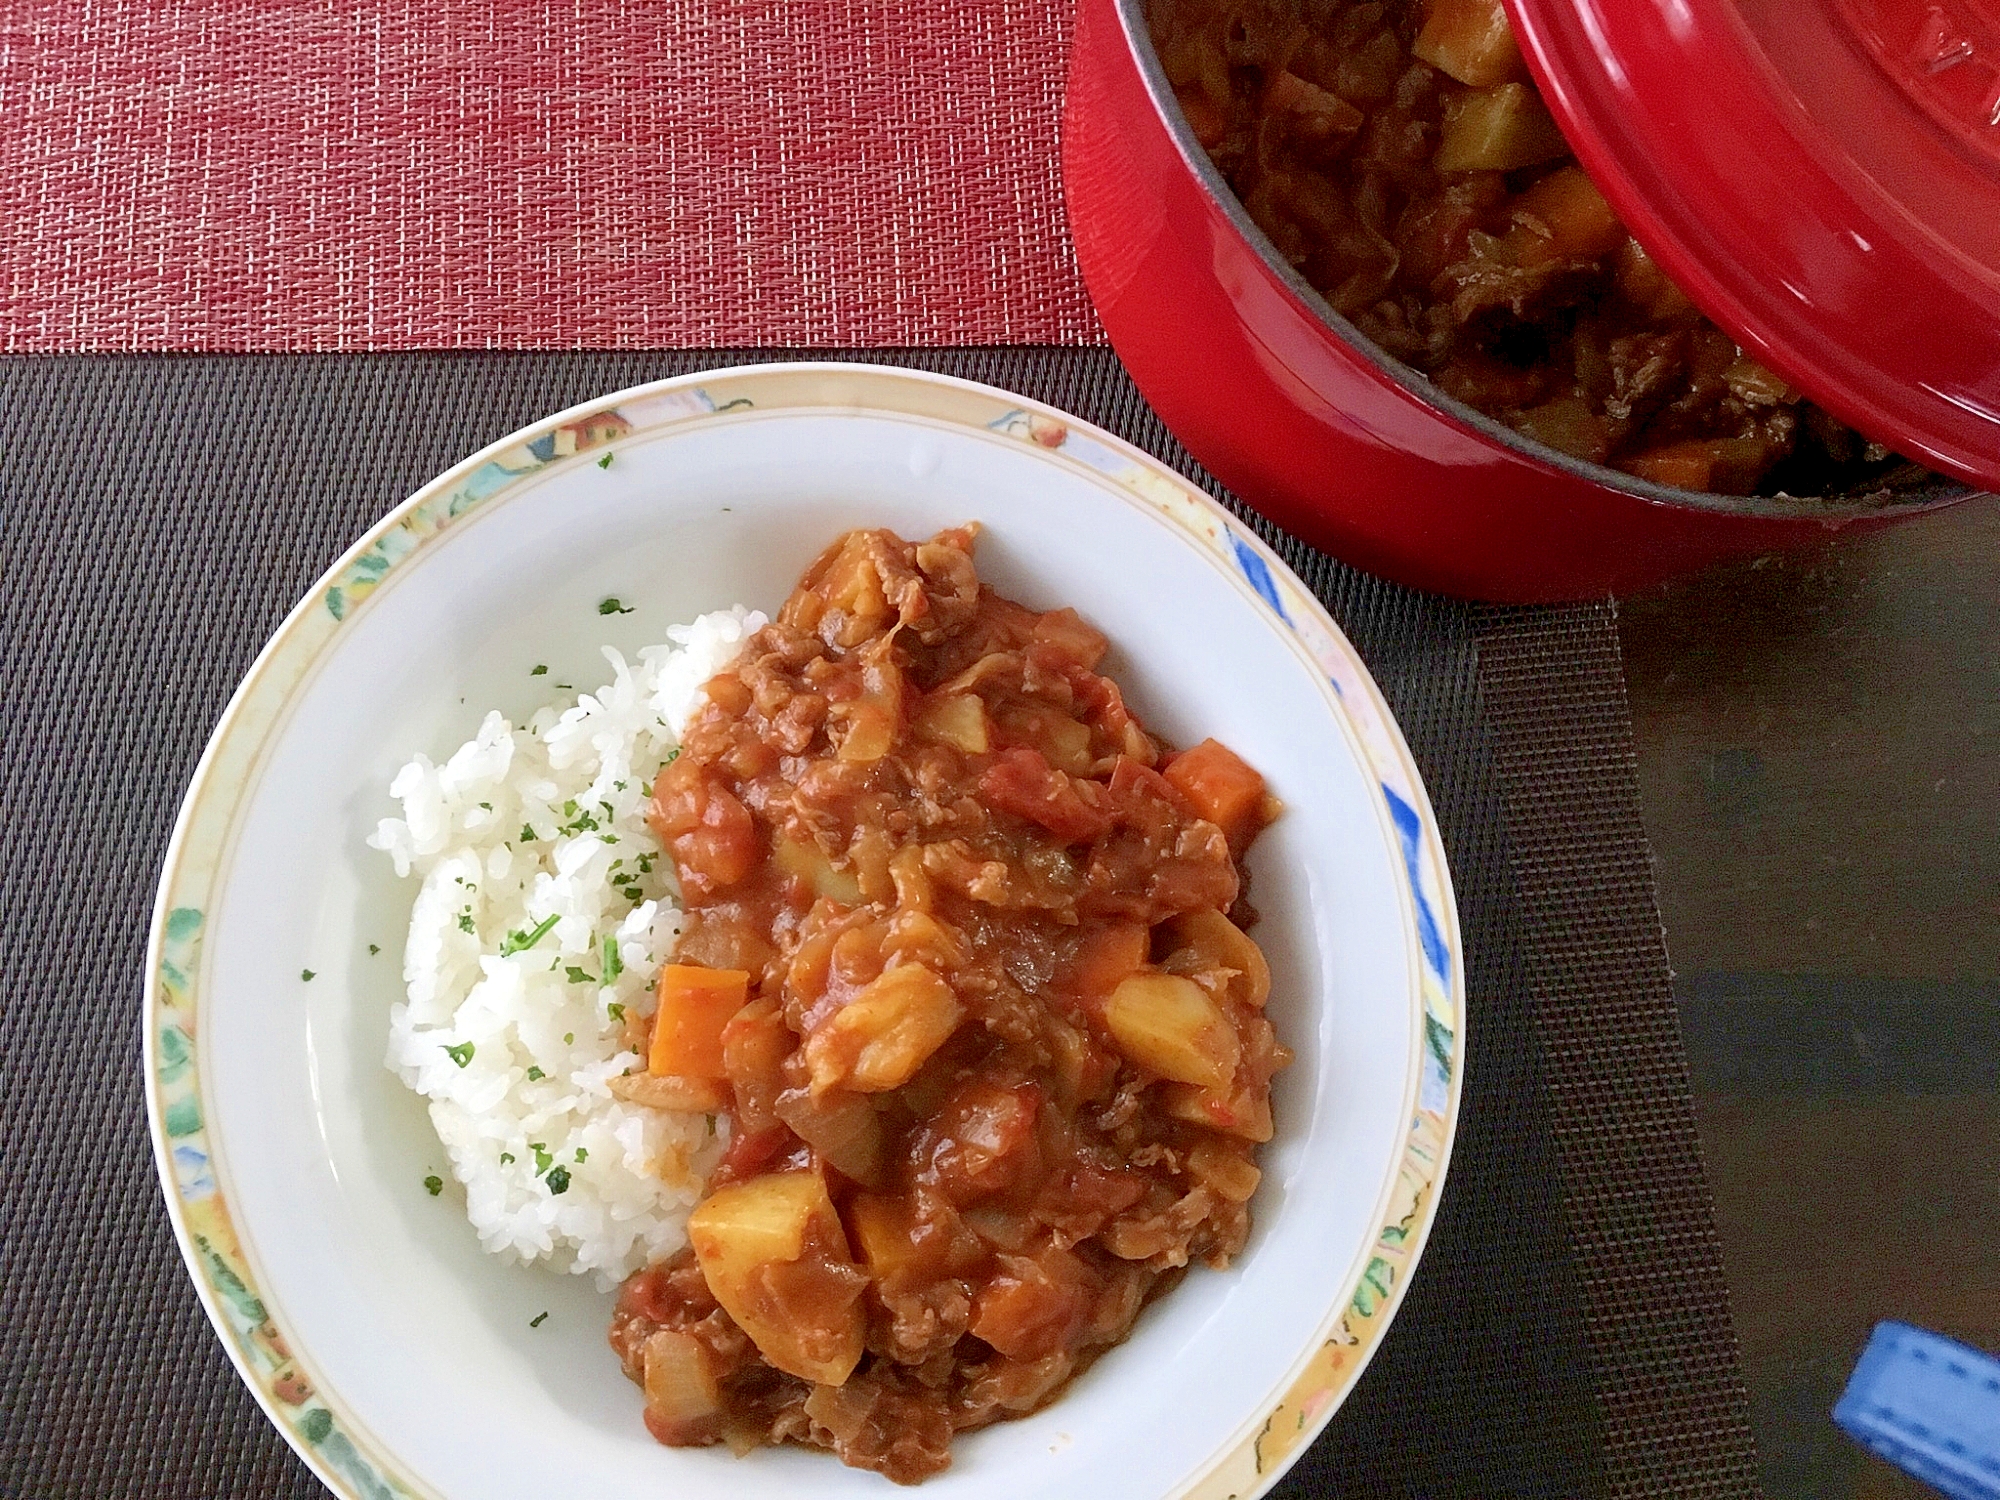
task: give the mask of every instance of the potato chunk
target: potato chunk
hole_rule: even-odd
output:
[[[862,1351],[864,1314],[859,1298],[866,1279],[852,1266],[843,1229],[818,1171],[790,1171],[760,1176],[719,1189],[695,1209],[688,1220],[688,1236],[711,1293],[774,1367],[818,1383],[840,1384],[852,1373]]]
[[[1192,980],[1166,973],[1140,973],[1123,980],[1111,994],[1105,1008],[1105,1022],[1120,1050],[1131,1060],[1165,1078],[1217,1090],[1228,1089],[1241,1057],[1241,1041],[1216,1002]]]
[[[950,745],[967,754],[985,754],[991,749],[990,728],[984,704],[977,695],[969,693],[937,693],[925,698],[914,719],[913,726],[918,738]]]
[[[651,1334],[642,1349],[647,1425],[658,1439],[675,1446],[698,1446],[719,1441],[722,1435],[722,1403],[719,1385],[703,1345],[690,1334],[663,1328]]]
[[[1524,71],[1518,45],[1500,0],[1435,0],[1412,48],[1414,56],[1439,68],[1461,83],[1483,88],[1521,76]]]
[[[840,1085],[864,1093],[887,1091],[902,1086],[953,1032],[964,1013],[948,983],[922,964],[904,963],[883,972],[812,1033],[803,1049],[814,1093]]]
[[[863,896],[859,882],[854,873],[835,867],[827,854],[814,843],[782,838],[773,843],[772,862],[787,874],[806,882],[817,896],[833,900],[850,907],[862,904]]]
[[[1481,170],[1508,171],[1568,156],[1569,146],[1536,92],[1525,83],[1512,82],[1467,92],[1445,102],[1440,142],[1433,164],[1440,173]]]
[[[1173,920],[1169,930],[1177,948],[1168,966],[1191,975],[1203,969],[1224,969],[1232,971],[1227,984],[1227,997],[1252,1008],[1263,1008],[1271,989],[1270,967],[1258,944],[1217,909],[1205,908],[1184,913]]]

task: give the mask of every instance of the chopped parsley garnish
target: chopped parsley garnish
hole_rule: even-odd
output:
[[[501,1164],[509,1164],[514,1163],[517,1159],[513,1153],[504,1151],[500,1155],[499,1159]]]
[[[614,1021],[622,1021],[625,1011],[625,1005],[619,1002],[609,1002],[607,1006],[607,1015]]]
[[[615,614],[625,614],[633,612],[633,608],[626,606],[615,596],[610,596],[600,601],[597,607],[597,611],[600,615],[607,616]]]
[[[593,983],[591,976],[579,966],[571,965],[566,967],[565,971],[568,981],[575,984]]]
[[[522,842],[533,842],[537,840],[537,836],[530,825],[524,824],[519,837]]]
[[[371,943],[367,945],[369,954],[372,956],[379,955],[381,950],[379,945]]]
[[[573,1031],[564,1033],[564,1041],[565,1045],[573,1045],[575,1038]]]
[[[608,984],[616,980],[623,971],[623,963],[615,937],[607,935],[602,942],[604,982]]]
[[[627,789],[628,783],[623,780],[614,781],[614,789],[622,791]]]
[[[536,1166],[535,1175],[539,1176],[548,1171],[553,1163],[553,1157],[546,1147],[545,1143],[530,1143],[530,1148],[534,1156]]]
[[[310,982],[315,976],[315,971],[308,969],[301,969],[301,980],[305,982]]]
[[[577,813],[578,806],[577,802],[573,799],[567,799],[563,805],[563,811],[566,816],[573,816]]]
[[[555,1166],[547,1174],[545,1181],[551,1195],[558,1195],[567,1191],[570,1185],[570,1174],[566,1166]]]
[[[613,461],[614,453],[608,452],[597,461],[597,466],[601,469],[608,469],[611,465]]]
[[[467,1067],[475,1052],[475,1045],[469,1041],[444,1047],[447,1054],[460,1069]]]
[[[676,746],[669,750],[662,764],[672,764],[679,756],[681,752],[680,747]]]
[[[552,914],[527,932],[516,930],[509,933],[499,949],[499,956],[504,957],[531,949],[554,927],[559,919],[558,915]]]
[[[424,1177],[424,1185],[430,1196],[436,1197],[441,1194],[443,1187],[443,1182],[440,1176],[433,1174]]]
[[[457,918],[457,925],[463,931],[469,934],[476,934],[476,927],[472,915],[471,907],[469,905],[462,909]]]
[[[478,805],[482,810],[492,811],[492,805],[490,802],[482,801]]]
[[[637,867],[642,873],[647,874],[651,873],[654,857],[652,853],[641,853],[636,860]]]
[[[586,1148],[578,1147],[575,1153],[575,1160],[579,1165],[587,1162],[588,1156],[588,1152]]]
[[[547,674],[549,669],[546,664],[537,664],[531,670],[530,676],[542,676]]]
[[[539,1066],[531,1065],[526,1071],[526,1078],[530,1081],[540,1081],[547,1076]]]
[[[537,1328],[548,1318],[549,1313],[545,1310],[529,1321],[530,1328]]]

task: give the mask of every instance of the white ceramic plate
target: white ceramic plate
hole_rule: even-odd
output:
[[[1140,451],[1050,409],[968,382],[873,366],[787,365],[711,372],[604,397],[509,439],[433,481],[363,538],[298,605],[240,686],[193,780],[162,876],[149,960],[144,1063],[164,1194],[194,1281],[230,1355],[273,1421],[330,1488],[342,1496],[503,1500],[655,1494],[690,1500],[886,1494],[884,1480],[808,1451],[667,1450],[652,1443],[604,1337],[611,1301],[586,1279],[507,1266],[480,1252],[453,1190],[433,1199],[422,1180],[446,1164],[423,1109],[382,1065],[411,893],[362,839],[389,806],[387,781],[411,752],[448,753],[492,706],[522,719],[560,682],[601,681],[600,645],[633,649],[699,612],[738,601],[770,610],[834,534],[865,523],[916,535],[978,519],[982,576],[1034,606],[1075,605],[1115,642],[1110,667],[1145,720],[1181,744],[1215,733],[1260,768],[1289,809],[1253,851],[1254,892],[1276,980],[1269,1012],[1299,1059],[1278,1081],[1251,1246],[1226,1272],[1198,1269],[1046,1412],[960,1438],[953,1469],[925,1486],[935,1498],[1255,1496],[1325,1423],[1379,1343],[1431,1224],[1455,1118],[1463,1054],[1462,961],[1449,879],[1430,807],[1407,751],[1363,665],[1311,595],[1242,525]],[[638,607],[608,618],[595,605],[610,594]]]

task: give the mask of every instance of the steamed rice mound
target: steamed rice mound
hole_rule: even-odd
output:
[[[511,1259],[593,1274],[605,1288],[684,1245],[686,1219],[723,1144],[713,1117],[674,1115],[615,1099],[608,1082],[644,1063],[625,1043],[625,1018],[652,1012],[656,974],[680,938],[681,912],[671,864],[643,820],[651,779],[672,754],[705,681],[730,662],[764,617],[739,608],[702,616],[632,662],[607,647],[612,680],[570,704],[542,709],[521,728],[490,712],[474,737],[439,765],[418,754],[390,784],[403,816],[383,820],[367,842],[393,857],[398,874],[420,876],[402,968],[408,998],[392,1008],[387,1065],[424,1098],[483,1247]]]

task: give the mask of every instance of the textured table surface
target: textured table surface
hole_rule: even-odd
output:
[[[1656,854],[1659,891],[1766,1490],[1773,1500],[1915,1500],[1932,1492],[1868,1456],[1833,1427],[1828,1415],[1877,1319],[1903,1319],[2000,1352],[2000,607],[2000,506],[1984,501],[1825,552],[1738,565],[1625,602],[1620,613],[1645,821]]]

